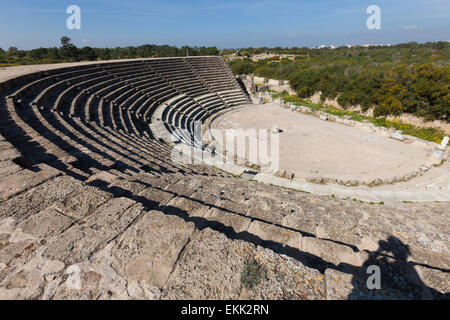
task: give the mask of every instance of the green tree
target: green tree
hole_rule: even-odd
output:
[[[97,59],[97,54],[93,48],[87,46],[82,48],[81,48],[78,55],[80,60],[92,61]]]
[[[63,59],[70,60],[75,60],[77,59],[78,51],[77,47],[71,43],[71,39],[65,36],[64,35],[61,39],[60,55]]]

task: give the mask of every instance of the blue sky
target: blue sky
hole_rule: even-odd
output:
[[[419,42],[450,40],[450,0],[312,0],[308,1],[298,0],[145,0],[46,0],[34,1],[12,0],[0,0],[0,47],[4,49],[14,45],[22,49],[53,46],[59,46],[59,39],[64,35],[68,35],[77,46],[109,47],[148,44],[159,44],[201,46],[216,46],[220,48],[292,46],[343,45],[347,44]],[[66,7],[75,4],[81,8],[82,16],[81,30],[67,30],[66,25]],[[369,16],[365,11],[369,5],[378,5],[381,9],[381,30],[369,30],[366,26],[366,21]]]

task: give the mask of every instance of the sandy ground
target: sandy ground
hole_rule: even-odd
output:
[[[269,104],[253,106],[227,113],[215,120],[211,128],[224,129],[234,128],[239,129],[267,129],[277,125],[283,131],[280,135],[280,168],[295,173],[296,177],[322,177],[361,181],[373,179],[397,177],[418,170],[420,166],[427,162],[427,151],[421,148],[366,132],[360,129],[322,120],[315,117],[288,110]]]

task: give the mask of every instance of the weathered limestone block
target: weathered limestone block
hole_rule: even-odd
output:
[[[216,208],[212,208],[206,212],[203,218],[204,219],[202,227],[212,227],[217,228],[224,231],[225,233],[232,232],[238,233],[246,231],[251,223],[251,219],[242,216],[237,214],[232,213]],[[220,207],[220,201],[218,205]]]
[[[200,179],[190,179],[186,180],[184,179],[180,179],[180,181],[174,184],[168,185],[166,189],[168,191],[172,192],[177,195],[180,196],[190,197],[194,192],[203,187],[203,186],[206,182],[206,180]]]
[[[203,217],[209,208],[207,205],[202,205],[202,203],[198,201],[195,201],[191,199],[182,197],[175,197],[162,209],[166,214],[171,215],[178,215],[184,217]]]
[[[351,265],[356,265],[357,263],[355,255],[351,248],[343,245],[337,244],[332,242],[310,237],[303,237],[303,242],[302,247],[303,251],[314,255],[324,260],[337,266],[341,263],[345,263]]]
[[[5,285],[0,286],[0,300],[11,300],[32,299],[36,299],[40,294],[44,284],[44,280],[42,276],[38,270],[32,269],[34,270],[22,270],[15,274],[10,278],[5,281]]]
[[[174,176],[166,176],[168,175],[160,176],[156,176],[152,174],[148,173],[140,173],[130,177],[129,181],[142,183],[148,187],[153,186],[151,187],[156,187],[162,189],[166,188],[169,184],[172,184],[177,182],[178,181],[178,177]]]
[[[313,234],[316,231],[317,223],[313,220],[308,217],[292,214],[293,215],[288,215],[284,217],[283,217],[281,225],[298,230],[302,232]]]
[[[238,196],[242,193],[238,192],[233,196],[234,192],[229,192],[229,195],[232,199],[226,198],[227,199],[221,198],[220,202],[215,205],[218,209],[224,211],[228,212],[232,214],[243,215],[245,216],[246,213],[249,209],[246,203],[243,203],[235,201],[234,199],[238,198]]]
[[[101,249],[110,241],[122,233],[144,210],[141,205],[136,205],[135,201],[124,198],[118,198],[112,200],[101,206],[92,214],[63,232],[61,235],[50,239],[45,254],[46,257],[63,261],[68,264],[72,264],[84,260],[96,251]]]
[[[144,281],[130,281],[127,286],[127,292],[129,297],[134,300],[160,300],[161,296],[161,290],[158,288],[154,286],[149,285]]]
[[[221,233],[212,230],[208,228],[202,231],[196,235],[186,248],[185,252],[175,268],[166,286],[166,290],[163,294],[163,299],[238,299],[241,291],[240,275],[246,254],[255,248],[254,246],[244,241],[233,241],[229,239]]]
[[[332,239],[351,245],[357,246],[360,242],[363,234],[367,235],[368,231],[359,229],[359,222],[364,216],[364,208],[350,206],[345,208],[340,206],[335,203],[328,208],[323,208],[320,217],[314,215],[314,206],[310,204],[304,206],[305,215],[308,219],[316,221],[317,227],[314,233],[317,237],[324,239]]]
[[[12,160],[16,158],[21,156],[21,153],[10,144],[9,142],[5,141],[0,141],[0,161]]]
[[[422,282],[425,287],[424,292],[424,298],[431,299],[444,299],[448,300],[450,297],[450,274],[442,271],[430,268],[424,266],[416,265],[414,268],[420,277],[420,281]]]
[[[267,246],[275,248],[279,248],[284,251],[302,250],[302,236],[300,233],[283,228],[268,224],[257,221],[253,221],[250,226],[248,232],[253,235],[258,236],[262,240],[261,242],[266,244]]]
[[[18,220],[24,219],[54,204],[57,200],[64,199],[69,193],[76,192],[82,188],[83,184],[81,181],[65,175],[48,181],[23,193],[4,202],[0,203],[0,217],[6,217],[8,216],[13,217]]]
[[[36,249],[35,241],[32,239],[26,239],[14,241],[9,241],[12,239],[6,239],[1,242],[0,258],[0,262],[8,267],[16,267],[24,263],[28,258]]]
[[[194,223],[186,223],[183,219],[176,216],[169,216],[159,211],[149,211],[144,216],[117,239],[117,243],[112,250],[113,261],[112,266],[128,281],[135,281],[144,282],[149,285],[162,288],[166,282],[182,250],[189,240],[195,229]]]
[[[114,181],[109,185],[107,190],[115,195],[115,197],[125,196],[132,195],[136,195],[143,191],[146,187],[146,185],[137,181],[132,181],[125,179],[120,178]]]
[[[101,250],[92,255],[88,261],[83,261],[72,265],[68,265],[65,270],[54,277],[48,279],[45,292],[43,299],[53,299],[58,300],[62,299],[91,300],[97,299],[102,300],[131,299],[127,292],[127,281],[120,276],[111,266],[111,251],[116,242],[112,241]]]
[[[65,215],[54,208],[48,208],[36,214],[31,216],[27,219],[19,223],[18,227],[22,229],[23,232],[31,235],[37,238],[44,239],[58,233],[67,228],[72,224],[75,220]]]
[[[8,161],[1,161],[0,164],[0,179],[2,179],[10,175],[20,171],[23,169],[12,161],[10,160],[6,160]]]
[[[76,191],[61,199],[57,201],[54,206],[66,215],[71,217],[77,220],[85,218],[91,214],[102,204],[113,198],[113,194],[103,191],[95,187],[90,186],[86,186],[80,191]]]
[[[66,281],[61,284],[52,299],[57,300],[67,299],[74,300],[94,300],[98,298],[101,292],[100,283],[102,279],[102,274],[92,270],[86,269],[84,271],[77,265],[73,265],[68,267],[65,274],[67,277]]]
[[[6,200],[17,194],[28,190],[44,182],[61,174],[61,172],[45,164],[39,164],[37,167],[37,172],[25,169],[15,174],[9,176],[3,179],[0,185],[0,201]]]
[[[407,138],[400,132],[396,131],[397,132],[394,132],[389,136],[393,139],[401,141],[403,141]]]
[[[243,288],[241,295],[241,299],[267,300],[271,299],[282,300],[322,300],[326,298],[325,277],[317,270],[306,267],[295,259],[288,257],[284,255],[280,255],[270,250],[259,247],[257,247],[254,256],[256,261],[263,266],[265,273],[264,277],[258,285],[254,289],[250,290]]]
[[[12,218],[7,218],[0,221],[0,299],[34,299],[40,296],[44,286],[44,277],[49,274],[57,273],[64,268],[64,263],[57,261],[51,261],[42,258],[43,244],[46,242],[40,238],[61,230],[65,223],[63,220],[55,219],[51,222],[43,222],[47,218],[51,219],[53,217],[51,210],[44,210],[43,212],[30,217],[18,226],[16,221]],[[41,222],[46,225],[39,225],[39,230],[32,227]],[[35,235],[28,233],[31,229]]]
[[[327,293],[326,296],[327,300],[347,300],[352,293],[354,289],[354,285],[352,283],[353,275],[343,273],[334,269],[328,269],[325,271],[326,285],[326,289]]]
[[[39,248],[31,260],[21,266],[12,272],[4,279],[0,285],[0,298],[11,299],[48,299],[61,280],[59,274],[64,268],[64,262],[48,260],[42,257],[43,248]]]
[[[205,229],[196,235],[186,248],[181,260],[177,265],[167,284],[163,299],[302,299],[323,299],[325,295],[324,278],[317,270],[307,268],[297,261],[284,255],[280,255],[268,249],[261,248],[242,240],[231,240],[221,233],[209,229]],[[253,258],[263,267],[264,273],[256,287],[251,290],[244,288],[240,278],[247,258]]]
[[[450,269],[450,256],[448,253],[448,244],[443,243],[443,248],[440,248],[435,241],[432,241],[431,246],[431,250],[429,250],[419,247],[416,245],[408,245],[409,254],[408,261],[414,264],[420,264],[437,268],[444,269]]]
[[[267,82],[267,79],[263,77],[259,77],[255,76],[254,79],[253,79],[256,84],[263,84]]]
[[[209,193],[202,191],[204,190],[199,190],[191,195],[190,198],[194,200],[199,201],[203,204],[205,205],[212,206],[216,204],[220,201],[218,197]]]
[[[86,180],[86,183],[90,183],[97,184],[101,183],[105,184],[109,184],[118,179],[118,176],[117,176],[106,171],[103,171],[90,176],[88,180]]]
[[[283,84],[283,81],[281,80],[272,79],[268,79],[268,84],[271,85],[278,86]]]
[[[165,206],[174,196],[172,193],[161,190],[157,188],[148,188],[144,190],[138,195],[142,199],[141,203],[147,210],[151,210],[155,208]]]
[[[431,156],[433,158],[438,159],[440,160],[444,158],[445,152],[444,150],[437,148],[432,151]]]

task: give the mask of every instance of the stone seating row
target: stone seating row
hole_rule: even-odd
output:
[[[142,154],[139,150],[144,147],[154,152],[154,143],[165,150],[166,155],[171,150],[159,141],[153,139],[152,133],[148,126],[156,109],[164,102],[184,94],[181,98],[175,99],[163,115],[164,120],[172,131],[178,128],[185,129],[189,136],[193,134],[195,121],[203,121],[216,111],[228,107],[218,94],[208,94],[208,89],[194,72],[187,72],[191,69],[184,60],[170,60],[166,66],[164,60],[146,61],[138,61],[130,63],[98,64],[69,69],[53,70],[21,78],[25,81],[15,87],[1,85],[10,89],[5,96],[4,104],[5,122],[14,123],[15,130],[23,133],[11,138],[17,146],[21,146],[25,153],[35,163],[43,162],[57,166],[82,179],[90,175],[95,171],[101,171],[114,165],[118,162],[132,170],[144,166],[146,161],[157,158],[155,154]],[[134,145],[137,149],[130,153],[130,145]],[[110,145],[110,138],[115,142]]]

